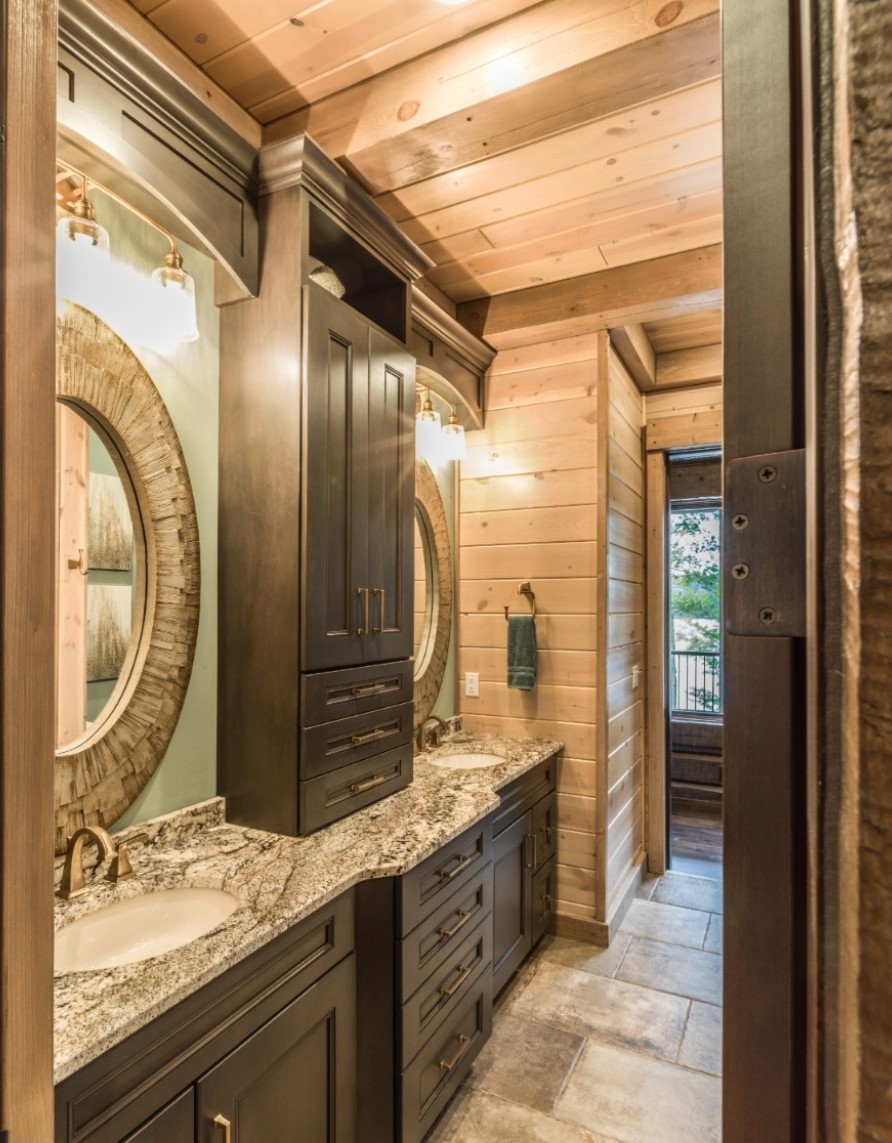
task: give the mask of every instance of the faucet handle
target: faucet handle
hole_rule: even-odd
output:
[[[139,833],[126,840],[119,843],[112,857],[105,879],[113,883],[117,883],[133,876],[133,871],[127,850],[128,845],[147,842],[149,839],[147,833]]]

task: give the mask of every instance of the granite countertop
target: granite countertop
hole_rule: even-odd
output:
[[[130,848],[134,877],[119,884],[88,880],[88,893],[70,902],[56,898],[55,929],[111,902],[166,888],[192,886],[223,888],[238,896],[240,907],[218,927],[184,946],[142,962],[113,968],[60,974],[55,977],[55,1081],[63,1079],[361,880],[402,875],[499,805],[498,790],[561,749],[559,740],[521,739],[458,732],[438,748],[416,758],[412,785],[306,838],[291,838],[225,823],[221,798],[121,832],[121,839],[145,832],[150,840]],[[448,769],[429,761],[446,753],[491,752],[506,758],[504,763],[471,770]],[[95,846],[84,854],[95,857]]]

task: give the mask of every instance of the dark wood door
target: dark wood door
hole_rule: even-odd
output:
[[[530,859],[532,824],[532,811],[528,811],[493,840],[493,993],[498,994],[532,948],[532,871]]]
[[[268,1143],[272,1140],[293,1140],[302,1143],[356,1143],[356,995],[355,954],[350,955],[205,1075],[196,1085],[197,1143]]]
[[[368,644],[366,616],[371,609],[367,562],[368,540],[368,483],[366,462],[368,422],[368,325],[355,311],[316,286],[305,286],[305,348],[303,487],[302,667],[307,671],[363,663]]]
[[[369,373],[367,480],[369,524],[368,579],[372,592],[372,624],[365,655],[369,662],[406,658],[412,655],[413,639],[414,402],[415,386],[415,361],[403,346],[373,329],[370,334]]]
[[[191,1087],[166,1106],[139,1129],[126,1137],[125,1143],[195,1143],[195,1089]]]

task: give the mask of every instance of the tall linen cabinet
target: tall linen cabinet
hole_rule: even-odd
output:
[[[405,344],[409,326],[409,283],[428,266],[427,259],[307,135],[263,150],[260,171],[261,283],[258,298],[226,305],[221,312],[218,790],[226,797],[229,820],[285,834],[306,834],[408,784],[412,776],[412,670],[415,363]]]

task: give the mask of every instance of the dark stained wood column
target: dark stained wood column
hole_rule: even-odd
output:
[[[723,1086],[723,1143],[790,1143],[803,1138],[804,1094],[806,725],[804,640],[773,636],[767,623],[764,634],[731,634],[725,639],[725,984]],[[801,375],[799,249],[796,194],[797,170],[793,6],[782,0],[728,0],[723,9],[725,205],[724,457],[726,478],[736,459],[799,449],[805,444],[802,417],[804,383]],[[739,629],[731,617],[734,583],[725,559],[726,628]],[[731,518],[740,509],[725,495],[725,555],[733,538]],[[767,548],[758,552],[759,571],[769,570],[776,554]]]

